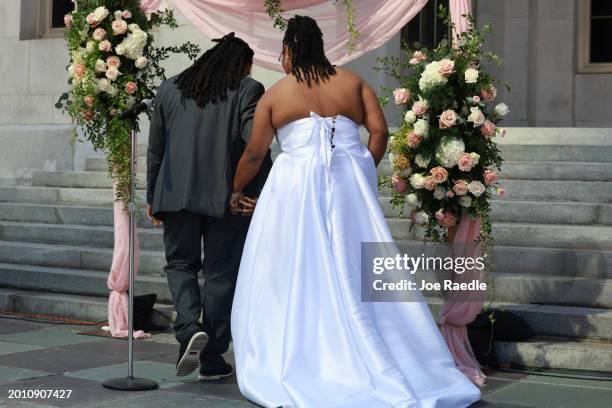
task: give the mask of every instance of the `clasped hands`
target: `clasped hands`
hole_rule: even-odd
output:
[[[231,193],[229,204],[232,215],[239,215],[248,216],[252,215],[255,209],[257,201],[257,198],[251,198],[246,196],[241,192]]]

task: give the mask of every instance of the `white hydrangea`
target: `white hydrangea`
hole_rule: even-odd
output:
[[[417,206],[419,201],[417,195],[413,193],[411,193],[407,195],[407,201],[410,205],[415,206]]]
[[[441,61],[434,61],[428,64],[427,64],[423,72],[419,81],[419,86],[422,91],[425,91],[437,85],[447,83],[448,78],[440,73],[440,69]]]
[[[427,168],[431,160],[431,156],[428,155],[418,154],[415,157],[415,162],[419,167],[423,168]]]
[[[115,49],[115,52],[119,55],[123,55],[129,59],[136,60],[142,56],[145,45],[146,47],[148,35],[136,24],[130,24],[129,27],[130,32]]]
[[[413,110],[409,110],[405,113],[404,117],[405,121],[409,124],[410,124],[414,123],[417,119],[417,117]]]
[[[450,168],[456,166],[461,156],[465,150],[465,145],[462,139],[450,136],[444,136],[436,148],[435,155],[436,159],[443,167]]]

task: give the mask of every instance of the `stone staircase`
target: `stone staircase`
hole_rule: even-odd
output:
[[[562,368],[585,368],[602,371],[612,371],[612,129],[575,129],[513,128],[500,143],[504,159],[502,181],[507,190],[507,197],[493,201],[495,271],[490,275],[495,287],[495,303],[522,315],[536,330],[539,338],[525,343],[496,345],[503,358],[520,365]],[[106,279],[112,258],[113,222],[111,182],[106,175],[106,163],[100,156],[86,159],[85,171],[73,172],[34,171],[28,185],[0,186],[0,287],[0,309],[61,314],[98,321],[106,319]],[[140,272],[137,281],[137,293],[157,293],[160,302],[171,302],[163,271],[164,259],[161,231],[151,227],[141,207],[138,221],[141,246]],[[410,230],[409,220],[399,217],[388,201],[388,192],[382,191],[381,203],[394,236],[402,249],[409,253],[422,253],[421,232],[418,228]],[[139,167],[141,186],[144,181],[145,149],[141,148]],[[390,163],[385,158],[378,170],[382,174],[390,174]],[[441,301],[431,292],[431,309],[437,310]],[[142,203],[145,191],[137,190]]]

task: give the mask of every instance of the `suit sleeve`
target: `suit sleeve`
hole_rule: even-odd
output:
[[[159,92],[154,102],[154,107],[150,125],[148,150],[147,155],[147,203],[152,206],[156,183],[164,156],[165,145],[167,133],[164,120],[162,101]]]
[[[263,85],[258,82],[254,81],[246,87],[242,96],[240,103],[241,138],[245,143],[249,142],[251,135],[256,106],[259,100],[265,91]]]

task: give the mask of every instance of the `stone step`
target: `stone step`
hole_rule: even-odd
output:
[[[5,263],[0,263],[0,285],[29,290],[37,290],[49,292],[57,292],[89,296],[102,296],[107,297],[109,293],[106,282],[108,277],[108,272],[43,266],[24,265]],[[135,280],[135,295],[154,293],[158,295],[158,301],[168,303],[172,301],[166,278],[157,276],[148,276],[138,274]]]
[[[25,265],[33,265],[90,270],[110,271],[113,255],[113,250],[109,248],[97,248],[93,247],[55,244],[48,244],[25,242],[0,241],[0,262]],[[164,276],[165,257],[163,251],[150,251],[142,250],[140,255],[138,272],[145,275],[154,276]]]
[[[20,186],[19,187],[7,186],[0,186],[0,202],[35,203],[56,203],[88,205],[109,206],[114,202],[113,192],[111,188],[75,188]],[[137,190],[137,202],[141,203],[145,202],[145,190]]]
[[[608,279],[612,278],[612,251],[602,251],[537,247],[527,247],[495,245],[491,254],[493,265],[493,270],[544,277],[549,276],[578,277],[599,278]],[[413,257],[428,256],[447,256],[447,248],[415,241],[396,241],[400,253]]]
[[[523,318],[534,331],[538,335],[558,336],[606,341],[612,340],[612,310],[607,309],[543,304],[521,304],[502,302],[486,303],[486,306],[515,313]],[[442,299],[436,298],[428,298],[427,301],[433,316],[437,318],[443,303]]]
[[[23,203],[0,202],[0,220],[20,222],[54,224],[89,225],[94,226],[112,226],[114,223],[114,209],[108,205],[104,207],[98,206],[83,206],[60,204],[45,204]],[[142,205],[138,207],[137,220],[137,225],[141,228],[154,228],[147,216],[144,208]]]
[[[548,161],[544,162],[522,161],[504,161],[501,172],[503,179],[530,180],[592,181],[612,181],[612,163],[592,163],[570,162],[556,162]],[[385,158],[378,166],[378,174],[388,176],[392,174],[391,162]]]
[[[108,172],[108,163],[104,157],[87,157],[85,163],[85,170],[89,171],[102,172]],[[139,157],[137,161],[137,168],[139,173],[146,173],[146,157]]]
[[[108,297],[88,296],[51,292],[22,290],[11,288],[0,288],[0,310],[16,313],[28,313],[41,314],[97,323],[108,321]],[[176,314],[172,305],[157,303],[154,307],[159,313],[152,313],[150,322],[156,326],[169,328]]]
[[[612,250],[612,227],[600,226],[516,223],[497,222],[492,225],[496,245],[527,247],[563,248],[568,249],[590,249],[598,251],[607,251]],[[393,236],[397,240],[423,241],[423,228],[410,228],[410,221],[406,219],[390,218],[387,221]]]
[[[0,240],[7,241],[29,242],[68,245],[81,245],[99,248],[112,248],[114,239],[113,227],[109,226],[94,226],[72,225],[29,223],[20,223],[16,222],[0,221]],[[138,232],[141,249],[159,251],[163,250],[162,230],[148,229],[141,228]]]
[[[608,342],[584,341],[569,341],[563,338],[538,338],[523,342],[496,342],[496,350],[498,361],[509,363],[522,367],[583,370],[608,372],[612,372],[612,344]]]
[[[92,172],[88,171],[84,172],[70,171],[66,172],[48,171],[34,171],[32,177],[32,186],[53,187],[82,188],[112,188],[112,180],[106,172]],[[143,189],[146,184],[146,176],[138,173],[136,182],[138,186],[142,186]]]
[[[515,222],[549,224],[591,224],[612,225],[612,204],[581,203],[567,202],[553,202],[526,200],[516,200],[505,199],[491,201],[492,216],[493,222]],[[380,197],[380,203],[386,217],[398,217],[399,209],[394,208],[390,202],[391,197]],[[409,215],[409,211],[404,211],[405,216]]]

